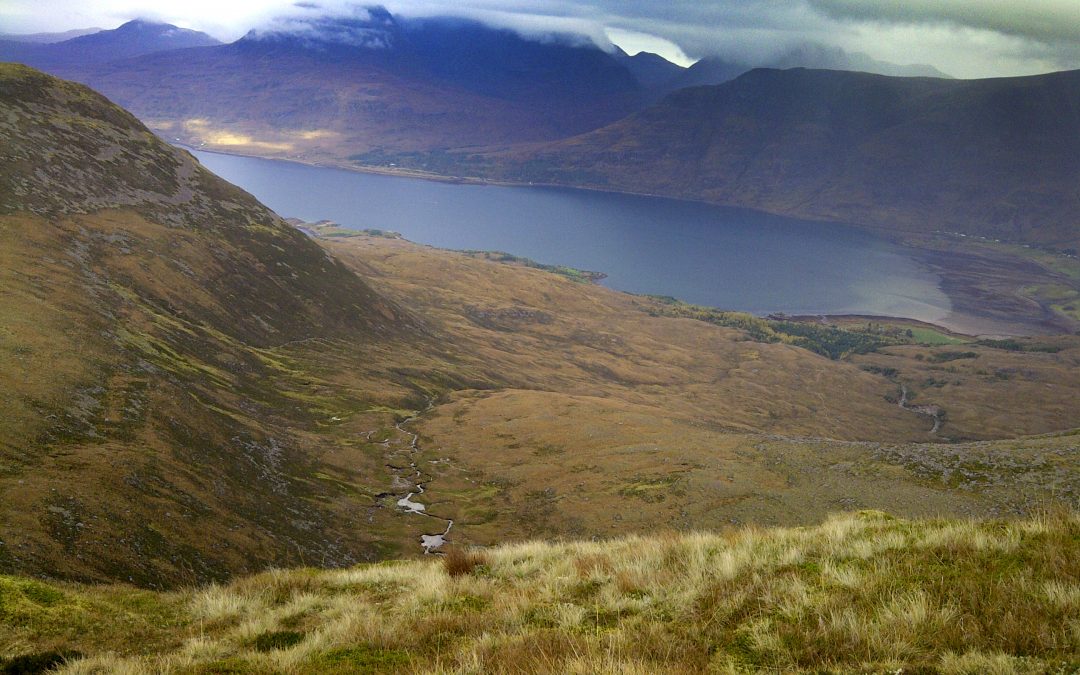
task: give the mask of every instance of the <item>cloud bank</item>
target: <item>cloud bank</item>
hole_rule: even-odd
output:
[[[611,35],[654,36],[661,50],[668,41],[691,58],[714,56],[745,62],[762,62],[807,42],[837,47],[897,63],[930,63],[949,73],[966,77],[1024,74],[1080,67],[1080,0],[668,0],[660,3],[655,0],[383,0],[389,10],[407,17],[447,15],[474,19],[536,37],[557,33],[582,35],[605,47]],[[268,26],[275,17],[355,12],[358,4],[339,0],[230,0],[187,0],[182,4],[161,0],[49,0],[5,0],[0,5],[0,21],[8,31],[64,30],[92,25],[114,25],[134,16],[151,17],[206,31],[222,39],[235,39],[250,29]]]

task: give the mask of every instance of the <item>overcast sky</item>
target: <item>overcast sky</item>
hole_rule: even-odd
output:
[[[471,17],[526,33],[573,32],[586,35],[601,44],[611,39],[631,52],[645,48],[686,64],[701,56],[714,55],[753,64],[807,41],[835,46],[896,63],[928,63],[960,78],[1027,74],[1080,67],[1080,0],[387,0],[381,4],[405,16],[448,14]],[[0,32],[58,31],[91,26],[111,28],[133,17],[151,18],[203,30],[227,42],[282,15],[356,11],[340,0],[301,3],[300,8],[291,0],[30,0],[0,0]]]

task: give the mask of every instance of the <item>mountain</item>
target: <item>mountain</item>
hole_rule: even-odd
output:
[[[327,465],[305,431],[330,416],[319,410],[318,378],[279,347],[290,344],[380,344],[415,327],[406,316],[307,238],[242,191],[203,169],[188,153],[165,144],[129,114],[83,86],[58,80],[22,66],[0,65],[0,236],[3,240],[0,315],[4,316],[0,437],[0,569],[87,579],[127,580],[152,586],[225,577],[238,571],[311,559],[338,565],[375,557],[377,549],[346,513],[368,498],[341,494],[328,479],[339,471]]]
[[[88,84],[130,109],[157,130],[188,143],[251,152],[326,160],[373,152],[444,149],[497,143],[550,140],[587,131],[619,119],[643,104],[642,91],[632,74],[613,57],[595,46],[557,35],[548,41],[528,40],[513,32],[458,19],[402,19],[376,8],[359,17],[315,19],[252,32],[233,44],[159,53],[105,64],[64,64],[51,71]]]
[[[720,84],[734,79],[752,69],[744,64],[736,63],[717,57],[707,57],[697,61],[688,68],[678,78],[668,82],[664,89],[666,93],[684,88],[699,86]]]
[[[46,32],[42,33],[22,34],[0,33],[0,41],[8,41],[38,44],[50,44],[100,32],[103,29],[94,27],[93,28],[77,29],[61,32],[52,33]]]
[[[552,99],[577,99],[583,103],[635,90],[634,78],[609,54],[574,37],[556,35],[545,41],[525,39],[511,30],[496,29],[474,21],[448,18],[400,19],[381,8],[373,8],[364,18],[320,18],[274,30],[253,31],[236,43],[240,50],[267,56],[298,56],[311,52],[324,62],[350,62],[380,68],[401,76],[426,78],[491,98],[541,104]]]
[[[58,70],[85,68],[92,65],[164,51],[219,45],[219,41],[204,33],[180,28],[170,24],[132,20],[113,30],[103,30],[49,44],[0,43],[0,61],[20,62],[47,70]]]
[[[1064,248],[1077,247],[1080,235],[1080,70],[1028,77],[975,80],[888,77],[863,73],[796,69],[786,71],[758,69],[723,85],[680,90],[652,107],[602,129],[557,143],[484,155],[460,156],[459,171],[513,180],[579,185],[712,201],[816,219],[824,219],[902,231],[951,231]]]

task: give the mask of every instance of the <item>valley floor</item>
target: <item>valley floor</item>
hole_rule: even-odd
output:
[[[556,535],[587,539],[670,529],[718,528],[740,523],[795,525],[818,522],[837,511],[872,507],[907,517],[1023,515],[1052,502],[1080,506],[1080,473],[1077,469],[1076,400],[1080,395],[1080,339],[1059,337],[1025,341],[1019,351],[915,325],[910,342],[832,361],[801,348],[758,340],[705,321],[664,315],[670,308],[655,301],[573,281],[547,271],[426,247],[398,239],[321,227],[313,231],[328,251],[370,278],[387,297],[416,311],[452,358],[453,368],[478,382],[445,393],[411,425],[420,435],[416,454],[426,478],[423,501],[428,513],[455,520],[451,542],[488,545]],[[851,330],[902,330],[909,325],[881,329],[882,319],[840,321]],[[389,435],[389,466],[400,467],[404,436]],[[431,523],[412,519],[411,538],[436,533]],[[420,551],[417,544],[399,540],[401,552]],[[902,390],[912,403],[900,406]]]
[[[839,319],[845,330],[795,322],[776,322],[613,291],[513,259],[439,250],[384,236],[319,227],[315,241],[367,280],[382,299],[368,310],[379,333],[282,340],[258,348],[223,333],[199,313],[169,310],[202,293],[187,274],[198,262],[196,239],[147,224],[129,212],[105,212],[46,228],[32,218],[8,218],[1,315],[16,318],[4,343],[14,357],[1,363],[6,441],[0,484],[7,508],[0,511],[0,565],[9,572],[90,582],[123,579],[148,588],[221,580],[275,566],[331,566],[422,555],[421,537],[448,532],[451,545],[493,545],[537,538],[594,538],[739,525],[809,525],[840,511],[878,509],[903,517],[1007,517],[1028,515],[1051,503],[1080,507],[1080,472],[1077,468],[1080,337],[1064,336],[988,341],[874,319]],[[398,506],[420,481],[426,518]],[[155,254],[163,236],[173,237],[190,262]],[[96,293],[72,278],[67,296],[42,284],[82,274]],[[122,331],[91,328],[120,316]],[[101,253],[86,257],[82,242]]]

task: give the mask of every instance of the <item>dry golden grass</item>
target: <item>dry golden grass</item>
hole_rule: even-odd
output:
[[[484,563],[467,574],[452,574],[441,561],[398,562],[336,571],[274,571],[228,584],[163,595],[113,588],[47,585],[2,578],[0,640],[6,657],[41,649],[76,650],[85,656],[60,670],[67,673],[579,672],[895,672],[952,673],[1073,672],[1080,664],[1080,517],[1062,511],[1019,521],[903,521],[875,511],[832,517],[820,526],[802,529],[742,529],[729,532],[558,544],[530,543],[483,550]],[[149,618],[160,628],[123,640],[131,624]],[[86,632],[72,631],[73,617],[85,617]]]
[[[1080,359],[1076,336],[1030,338],[1022,343],[1043,351],[1011,351],[974,344],[935,348],[913,346],[887,347],[876,353],[853,357],[852,361],[858,365],[899,371],[896,380],[906,385],[915,403],[940,405],[947,413],[940,435],[945,438],[972,440],[1006,438],[1064,430],[1080,425]]]
[[[476,573],[478,569],[487,566],[491,561],[482,551],[471,551],[458,547],[452,547],[444,553],[442,560],[443,566],[447,574],[451,577],[457,577]]]

